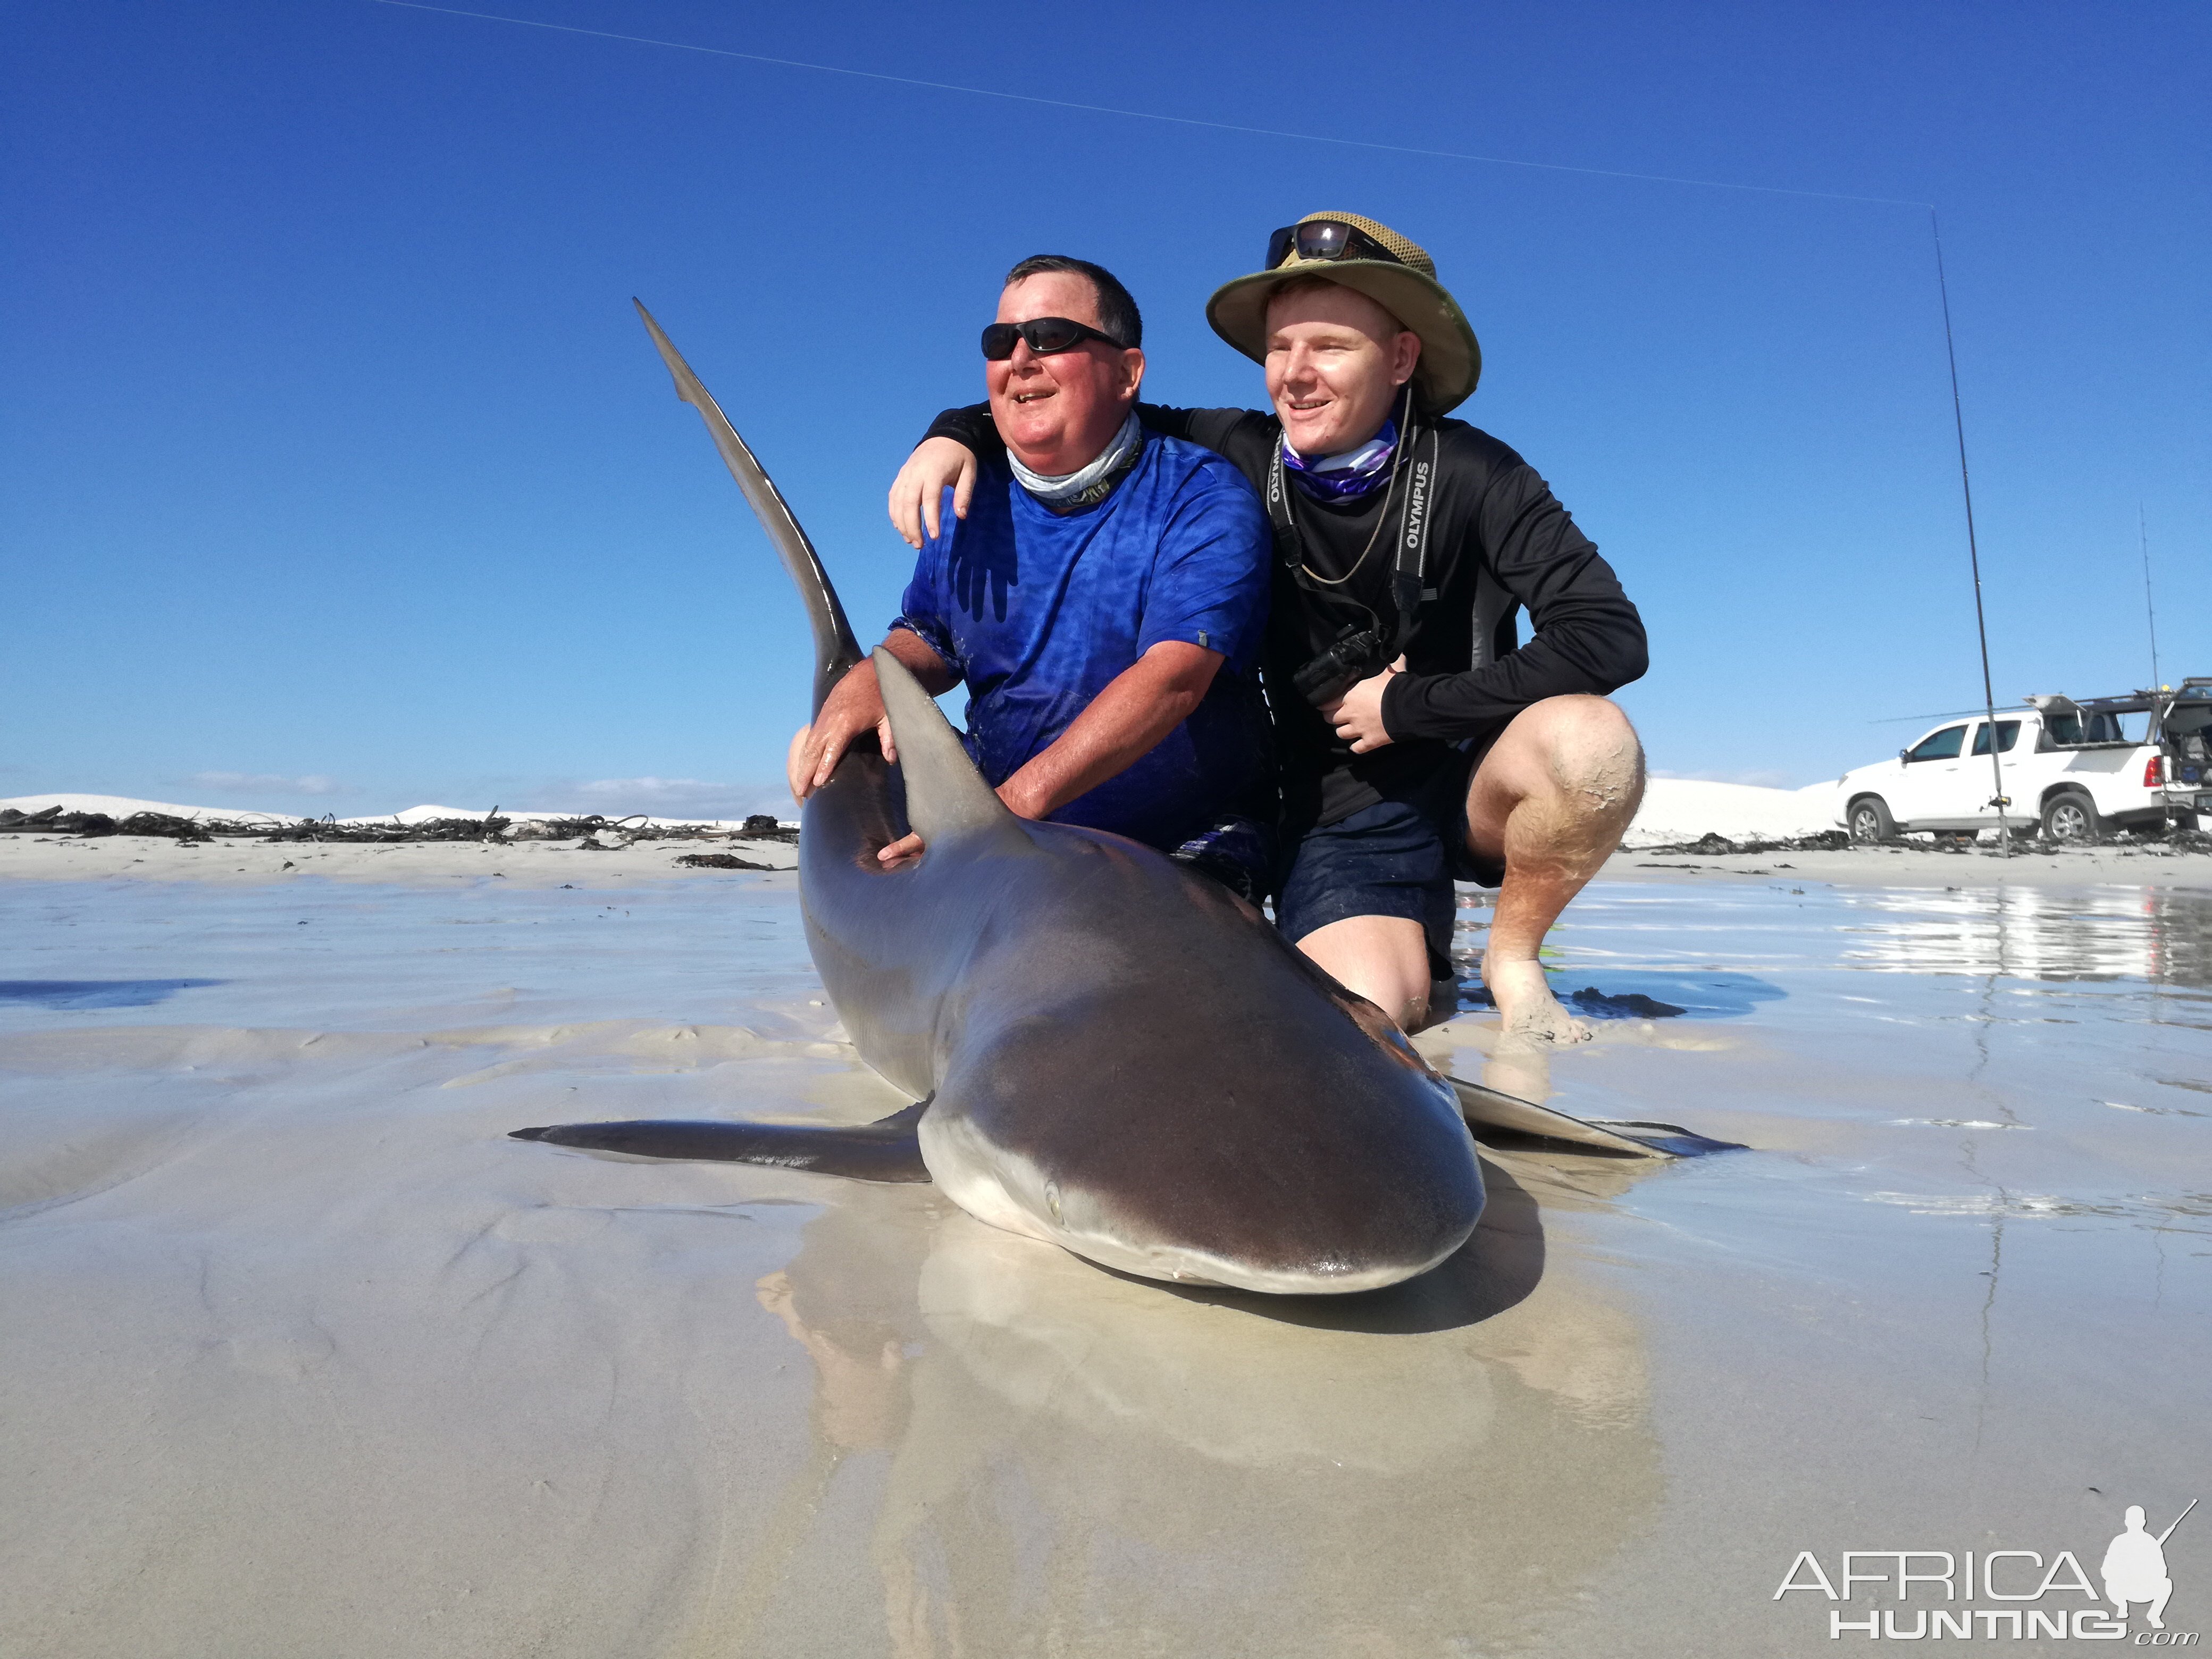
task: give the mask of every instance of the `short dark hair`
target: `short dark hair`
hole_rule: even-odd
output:
[[[1093,262],[1057,254],[1038,254],[1021,260],[1006,274],[1002,289],[1036,275],[1066,271],[1080,275],[1091,283],[1096,293],[1100,329],[1126,349],[1141,346],[1142,322],[1138,306],[1126,287],[1109,271]]]

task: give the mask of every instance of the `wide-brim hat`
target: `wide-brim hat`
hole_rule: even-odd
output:
[[[1301,259],[1294,241],[1276,267],[1232,280],[1216,290],[1206,304],[1207,319],[1218,335],[1244,356],[1265,363],[1267,305],[1274,293],[1289,281],[1316,277],[1352,289],[1384,307],[1423,343],[1413,383],[1418,402],[1428,413],[1443,415],[1466,399],[1476,387],[1480,370],[1480,349],[1475,334],[1451,294],[1436,279],[1434,262],[1425,250],[1376,221],[1348,213],[1316,212],[1297,222],[1335,221],[1354,227],[1395,257],[1395,261],[1376,258]]]

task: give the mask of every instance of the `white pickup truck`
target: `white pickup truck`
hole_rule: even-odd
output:
[[[1994,767],[1989,718],[1962,716],[1932,729],[1891,760],[1850,770],[1838,781],[1837,820],[1856,841],[1881,840],[1909,830],[1962,835],[1998,826],[1998,797],[2015,832],[2039,830],[2054,842],[2087,840],[2122,829],[2196,828],[2200,813],[2212,818],[2212,678],[2185,680],[2181,687],[2079,702],[2059,696],[2031,696],[2025,706],[1996,711]]]

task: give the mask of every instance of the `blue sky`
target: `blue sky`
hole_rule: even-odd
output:
[[[1662,771],[1796,784],[1872,759],[1981,693],[1933,258],[1924,209],[1779,191],[1936,203],[1943,218],[1998,694],[2112,692],[2148,679],[2137,505],[2148,520],[2165,678],[2212,671],[2206,120],[2212,15],[2199,5],[1374,5],[754,8],[688,0],[483,0],[471,10],[1013,94],[998,98],[357,0],[78,0],[4,7],[0,194],[13,248],[0,280],[0,796],[58,788],[350,814],[422,802],[726,812],[776,805],[783,746],[805,711],[805,633],[782,575],[629,308],[642,295],[759,452],[811,532],[862,631],[888,621],[911,558],[881,512],[888,477],[936,408],[980,395],[975,336],[1006,265],[1038,250],[1091,256],[1121,273],[1147,312],[1148,396],[1188,405],[1260,402],[1259,374],[1205,328],[1205,295],[1255,264],[1267,229],[1319,207],[1368,212],[1428,245],[1484,340],[1484,384],[1462,413],[1528,456],[1615,564],[1651,629],[1654,670],[1622,696]],[[1354,142],[1328,143],[1021,101],[1048,99]],[[1774,187],[1756,191],[1607,176],[1626,172]],[[1554,165],[1528,167],[1366,147],[1377,143]]]

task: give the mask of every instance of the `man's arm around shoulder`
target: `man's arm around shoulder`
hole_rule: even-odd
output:
[[[944,491],[951,489],[954,518],[965,520],[978,475],[979,462],[1001,459],[1005,448],[986,403],[943,410],[896,476],[888,495],[887,511],[896,530],[914,548],[940,534]],[[1188,410],[1139,403],[1133,408],[1146,432],[1195,443],[1218,453],[1247,471],[1264,467],[1272,441],[1269,417],[1258,412],[1235,409]]]

